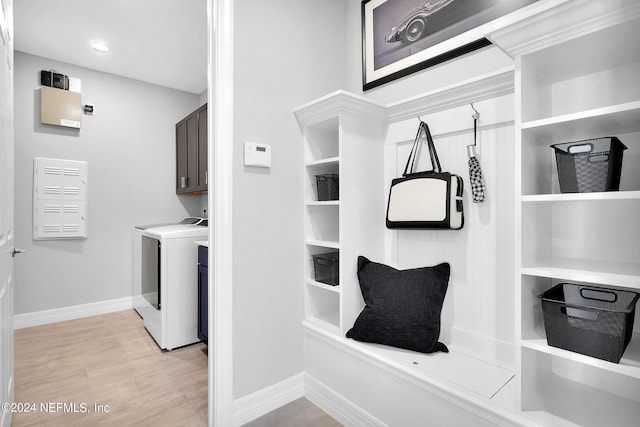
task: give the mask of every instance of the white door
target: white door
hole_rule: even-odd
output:
[[[14,397],[14,384],[13,380],[14,366],[13,295],[13,281],[12,277],[13,269],[14,242],[13,229],[14,146],[13,85],[13,23],[12,0],[0,0],[0,159],[0,404],[13,403]],[[11,411],[0,410],[0,427],[9,427],[11,422]]]

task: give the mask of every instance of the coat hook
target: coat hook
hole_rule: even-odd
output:
[[[470,103],[471,108],[472,108],[475,113],[475,114],[472,115],[473,119],[476,120],[479,118],[480,114],[475,108],[473,105],[473,103]]]
[[[475,156],[475,151],[474,151],[477,144],[477,124],[480,114],[475,108],[471,102],[470,105],[471,107],[475,113],[472,117],[474,121],[474,141],[472,145],[468,145],[467,148],[468,153],[470,158]]]
[[[468,145],[467,149],[469,160],[469,175],[473,197],[473,202],[478,203],[483,202],[485,198],[485,186],[481,168],[478,160],[476,157],[475,149],[477,145],[477,137],[478,129],[477,125],[480,114],[475,108],[472,103],[470,103],[471,107],[475,113],[472,117],[474,121],[474,140],[472,145]]]

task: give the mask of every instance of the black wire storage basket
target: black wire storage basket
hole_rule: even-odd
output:
[[[333,286],[337,286],[339,283],[339,251],[320,254],[312,255],[314,267],[314,275],[316,281]]]
[[[562,193],[577,193],[615,191],[619,190],[622,165],[623,152],[627,147],[616,137],[605,137],[600,138],[550,145],[555,151],[560,189]]]
[[[316,175],[316,180],[318,201],[324,201],[339,200],[339,175],[335,174],[323,174],[319,175]]]
[[[632,336],[635,312],[635,306],[640,294],[632,291],[567,283],[560,283],[539,296],[542,304],[547,341],[550,346],[556,347],[616,363],[619,362]]]

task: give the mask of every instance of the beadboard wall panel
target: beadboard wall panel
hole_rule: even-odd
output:
[[[481,114],[476,153],[481,165],[486,187],[484,203],[473,203],[469,180],[467,146],[474,142],[472,112],[468,107],[468,114],[449,117],[448,121],[458,119],[457,123],[436,123],[435,117],[422,117],[429,125],[433,118],[432,132],[442,169],[462,176],[464,180],[464,204],[465,224],[462,230],[405,230],[389,231],[391,244],[387,254],[387,262],[402,269],[448,262],[451,266],[451,276],[442,314],[443,340],[458,351],[473,353],[479,350],[471,344],[480,341],[509,346],[514,340],[513,304],[504,304],[514,298],[513,282],[514,224],[513,218],[514,188],[514,128],[509,111],[504,114],[505,122],[496,114],[488,125],[483,125]],[[388,159],[395,176],[401,176],[417,130],[418,120],[414,119],[398,124],[410,140],[386,140],[394,152]],[[416,170],[432,169],[425,145]],[[488,352],[493,352],[496,359],[511,358],[508,352],[498,352],[488,343]],[[449,132],[437,134],[433,130],[439,128]],[[397,139],[402,132],[387,133]],[[410,134],[411,125],[415,130]]]

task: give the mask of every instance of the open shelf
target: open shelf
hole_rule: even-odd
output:
[[[386,108],[361,96],[342,91],[337,91],[307,104],[293,111],[302,132],[303,157],[304,235],[305,276],[302,285],[304,289],[304,315],[305,321],[333,334],[342,335],[361,309],[361,298],[355,270],[357,256],[362,252],[362,248],[373,248],[372,256],[382,252],[383,235],[374,231],[379,223],[372,215],[384,202],[383,193],[377,190],[383,186],[383,174],[381,170],[383,154],[384,121],[386,117]],[[313,255],[340,251],[338,287],[315,281]],[[339,200],[319,200],[316,175],[338,175]],[[331,182],[331,193],[321,198],[335,198],[334,188],[335,182]],[[362,161],[363,153],[367,155],[368,164]]]
[[[617,364],[577,353],[554,347],[548,345],[545,338],[522,340],[522,346],[539,352],[546,353],[569,360],[599,368],[608,371],[620,374],[640,380],[640,333],[635,333],[621,360]]]
[[[340,293],[328,289],[324,286],[305,286],[305,318],[309,321],[315,322],[316,324],[329,329],[335,332],[340,330]]]
[[[610,66],[618,66],[638,57],[638,52],[629,52],[629,41],[638,39],[640,30],[634,25],[623,26],[638,16],[639,5],[636,0],[617,0],[605,3],[590,1],[579,2],[567,0],[538,1],[531,9],[534,13],[522,19],[517,19],[515,23],[495,30],[487,37],[511,57],[535,55],[542,66],[546,65],[546,74],[551,79],[566,79],[584,73],[592,73]],[[621,27],[619,37],[615,30]],[[611,31],[598,31],[603,29]]]
[[[633,289],[640,289],[640,263],[628,263],[612,262],[584,259],[560,258],[553,258],[523,266],[520,271],[524,275],[536,276],[559,279],[568,281],[587,282],[613,286],[621,286]]]
[[[557,116],[550,117],[522,123],[522,132],[551,141],[550,143],[592,138],[602,136],[640,132],[640,101],[634,101],[628,103]]]
[[[316,242],[319,244],[307,244],[305,254],[306,258],[305,279],[306,283],[327,290],[336,291],[332,288],[339,288],[339,286],[333,286],[324,284],[320,282],[316,281],[314,261],[314,255],[336,252],[339,249],[329,246],[332,242]]]
[[[521,342],[522,347],[539,352],[549,354],[559,358],[565,359],[579,366],[583,364],[602,369],[606,371],[631,377],[640,380],[640,332],[635,332],[619,363],[614,363],[566,350],[550,346],[547,343],[543,309],[540,295],[559,283],[567,280],[555,277],[531,276],[523,276],[521,303],[522,307]],[[570,281],[588,287],[601,287],[603,285],[585,281]],[[609,289],[628,289],[618,286],[608,285]]]
[[[305,242],[307,246],[312,246],[320,248],[340,249],[340,244],[338,241],[316,240],[312,240],[310,239]]]
[[[637,213],[640,209],[640,200],[637,192],[625,192],[625,196],[632,196],[632,198],[619,198],[620,194],[599,193],[568,195],[522,196],[535,201],[522,203],[521,213],[522,227],[522,242],[526,242],[522,249],[521,268],[522,274],[627,287],[638,289],[640,285],[640,227],[637,227]]]
[[[336,171],[339,163],[339,157],[335,157],[325,158],[308,162],[304,165],[309,169],[322,170],[328,167],[330,171],[331,169]]]
[[[577,201],[596,201],[619,200],[640,200],[640,191],[612,191],[608,192],[578,193],[550,194],[524,195],[521,198],[523,203],[529,203],[550,202],[557,203]]]
[[[334,174],[339,175],[340,165],[339,159],[333,156],[332,158],[320,160],[308,163],[305,165],[304,188],[305,198],[306,204],[323,205],[337,204],[335,200],[329,201],[319,201],[318,199],[317,182],[316,175]]]
[[[520,411],[523,416],[543,426],[616,426],[637,425],[640,418],[640,333],[637,321],[632,338],[619,364],[548,346],[540,295],[558,283],[566,282],[617,289],[640,290],[640,228],[638,220],[640,209],[640,50],[630,48],[629,41],[640,38],[639,4],[630,0],[619,0],[612,5],[595,2],[568,2],[556,8],[546,29],[533,20],[504,32],[499,37],[510,35],[520,41],[507,50],[522,52],[516,57],[521,118],[518,129],[520,194],[516,209],[520,228],[519,299],[516,303],[520,313]],[[551,144],[616,136],[628,148],[623,152],[619,191],[584,193],[561,193],[555,153]],[[577,175],[582,177],[594,171],[595,167]],[[550,36],[536,38],[546,31]]]
[[[623,47],[631,40],[637,40],[640,35],[637,18],[598,30],[526,55],[522,60],[523,76],[522,97],[525,108],[522,116],[525,123],[542,119],[562,116],[573,113],[598,109],[637,101],[640,97],[640,88],[638,84],[640,77],[640,55],[637,50]]]
[[[340,203],[339,200],[332,200],[330,201],[316,201],[306,202],[307,207],[308,206],[339,206]]]
[[[311,279],[307,279],[306,281],[307,285],[314,286],[327,291],[339,293],[341,292],[341,288],[340,285],[333,286]]]
[[[640,415],[640,382],[637,378],[585,364],[550,353],[534,350],[524,346],[522,351],[523,355],[523,415],[550,426],[577,425],[585,427],[616,426],[625,426],[636,425]]]
[[[330,320],[329,321],[322,317],[316,316],[309,316],[305,317],[304,323],[308,326],[312,325],[333,334],[340,334],[340,329],[338,325],[332,322],[338,314],[337,312],[334,312],[329,316]]]
[[[316,202],[312,203],[307,203],[306,207],[305,226],[305,233],[309,241],[318,242],[328,241],[336,243],[340,241],[339,228],[339,206],[337,203],[323,202]]]
[[[304,207],[304,235],[305,277],[302,285],[304,289],[304,319],[332,333],[339,333],[341,329],[341,287],[328,285],[315,280],[314,255],[329,253],[339,251],[341,246],[340,224],[341,204],[339,200],[319,200],[318,193],[317,175],[339,175],[341,164],[341,133],[340,116],[331,115],[310,107],[314,111],[296,112],[306,116],[306,124],[301,126],[303,137],[304,170],[303,175]]]
[[[603,193],[623,193],[628,195],[632,198],[638,198],[631,193],[640,191],[640,130],[629,133],[616,132],[613,128],[610,132],[591,130],[587,131],[581,130],[573,131],[551,127],[543,131],[523,130],[521,134],[522,148],[522,165],[521,169],[522,179],[522,196],[545,196],[551,194],[562,194],[566,199],[585,200],[596,197],[590,193],[582,193],[578,196],[567,193],[561,193],[560,188],[555,152],[550,144],[557,143],[563,143],[605,136],[617,136],[627,148],[622,155],[622,167],[620,176],[619,191],[608,191]],[[620,196],[607,195],[602,198],[624,198],[624,195]],[[640,118],[640,109],[635,116]],[[597,127],[592,120],[590,126]],[[640,121],[636,119],[640,128]]]
[[[337,158],[339,155],[339,122],[338,117],[334,117],[313,124],[305,127],[303,132],[304,142],[304,158],[306,163],[321,161],[326,159]]]

